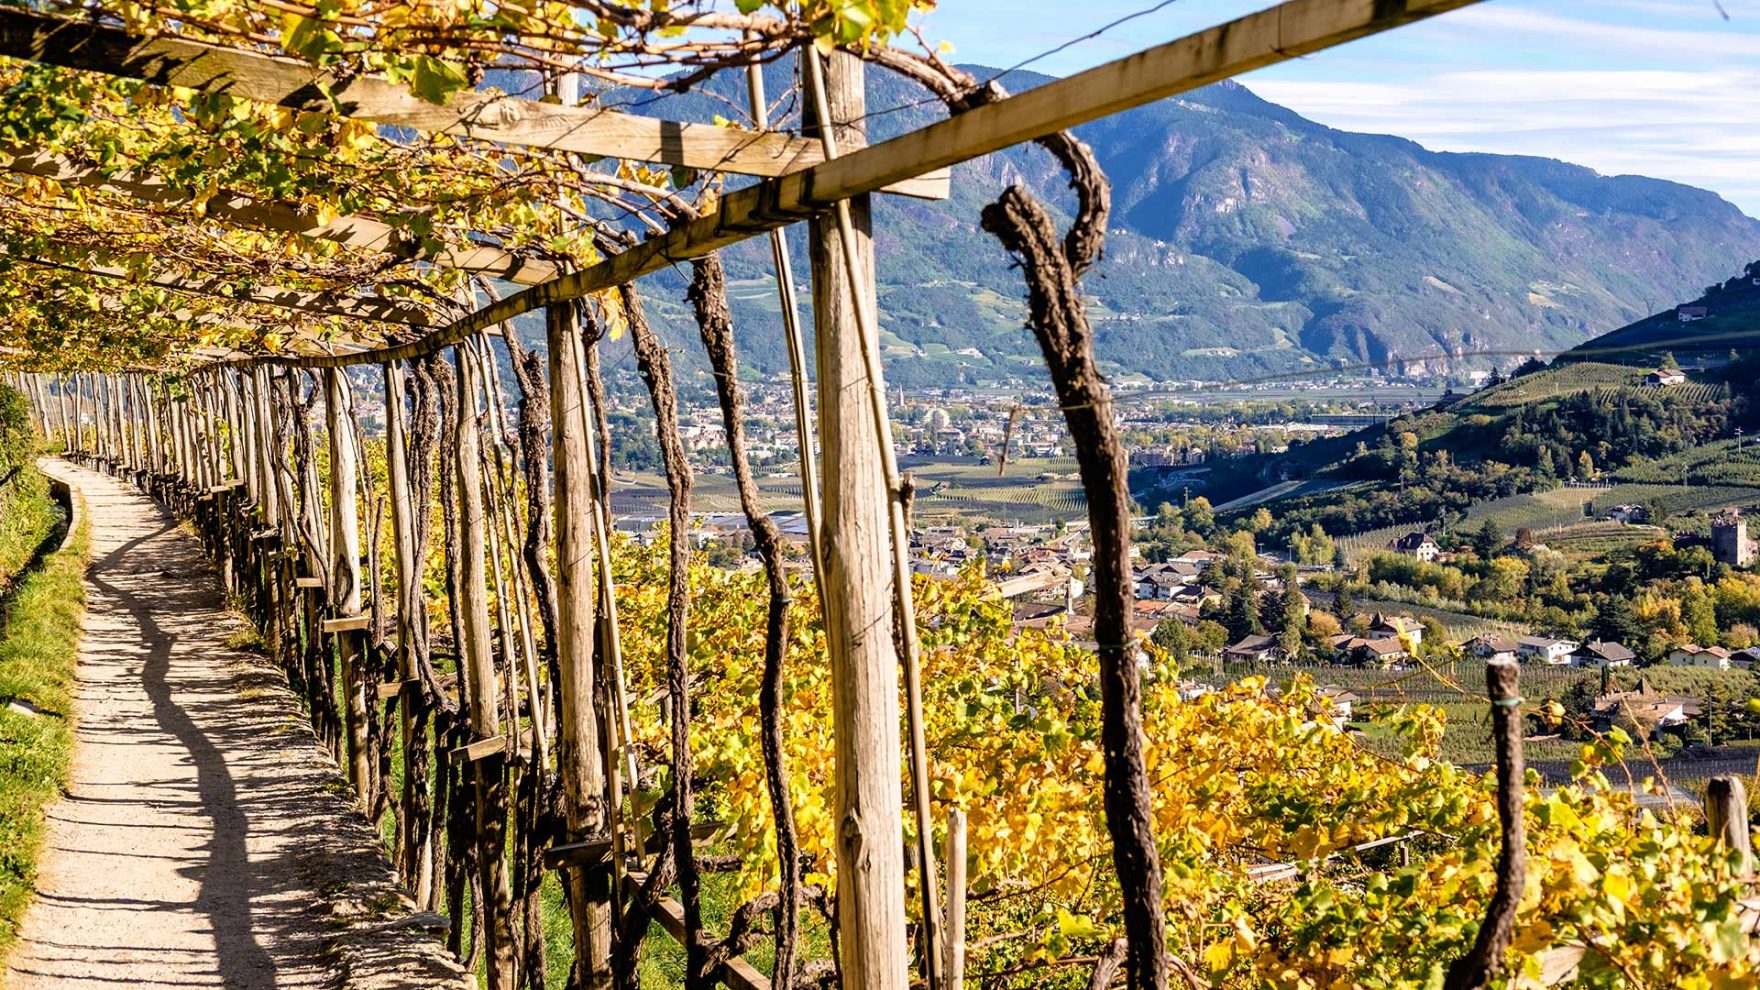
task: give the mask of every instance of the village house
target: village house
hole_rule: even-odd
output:
[[[1605,518],[1610,521],[1628,524],[1646,522],[1649,513],[1645,507],[1633,504],[1621,504],[1612,507],[1605,513]]]
[[[1668,662],[1674,665],[1726,670],[1730,668],[1732,652],[1725,648],[1718,646],[1703,647],[1687,642],[1672,649],[1667,656]]]
[[[1415,531],[1397,538],[1389,543],[1389,548],[1399,553],[1410,556],[1423,562],[1434,562],[1441,553],[1441,548],[1429,534]]]
[[[1514,662],[1519,658],[1520,642],[1513,638],[1492,634],[1482,634],[1472,638],[1462,646],[1469,655],[1491,662]]]
[[[1701,305],[1681,305],[1676,308],[1677,319],[1681,323],[1688,323],[1703,319],[1709,316],[1709,307]]]
[[[1735,669],[1750,670],[1760,667],[1760,647],[1751,647],[1733,652],[1729,658],[1730,666]]]
[[[1572,664],[1579,667],[1620,667],[1632,665],[1636,658],[1634,651],[1619,643],[1596,640],[1583,644],[1573,653]]]
[[[1275,662],[1286,658],[1283,650],[1271,636],[1254,634],[1247,636],[1237,642],[1226,647],[1223,653],[1224,659],[1231,662]]]
[[[1352,721],[1355,703],[1360,700],[1358,696],[1342,686],[1329,684],[1319,687],[1316,693],[1320,699],[1330,705],[1332,713],[1337,720],[1342,723]]]
[[[1518,641],[1518,659],[1524,662],[1544,663],[1550,665],[1566,665],[1571,663],[1571,658],[1578,647],[1578,643],[1570,640],[1539,636],[1525,636]]]
[[[1421,624],[1415,619],[1404,616],[1394,616],[1377,612],[1369,622],[1368,637],[1374,639],[1389,638],[1406,640],[1414,647],[1421,645],[1424,633]]]
[[[1335,654],[1336,662],[1383,668],[1393,668],[1401,666],[1412,657],[1407,645],[1396,637],[1367,638],[1343,634],[1332,638],[1328,641]]]
[[[1183,569],[1170,564],[1153,564],[1136,568],[1133,574],[1137,597],[1157,601],[1171,601],[1179,589],[1188,585],[1195,579],[1195,574],[1184,573]]]
[[[1703,700],[1695,697],[1663,694],[1657,691],[1647,678],[1640,678],[1636,690],[1604,694],[1595,699],[1593,710],[1598,727],[1604,730],[1625,719],[1639,727],[1646,736],[1658,729],[1681,725],[1703,714]]]
[[[1686,380],[1684,373],[1677,369],[1663,369],[1648,373],[1645,378],[1644,385],[1651,388],[1663,388],[1684,384]]]

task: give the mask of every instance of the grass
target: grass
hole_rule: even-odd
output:
[[[43,838],[43,810],[65,787],[73,744],[72,700],[78,639],[85,605],[83,581],[89,550],[89,527],[82,523],[61,548],[45,556],[39,566],[24,571],[10,590],[11,600],[0,626],[0,699],[18,699],[39,710],[37,715],[0,707],[0,958],[11,949],[23,913],[33,894],[37,862]]]

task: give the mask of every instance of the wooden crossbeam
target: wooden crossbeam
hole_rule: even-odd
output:
[[[144,284],[177,292],[319,315],[327,315],[420,328],[433,327],[434,319],[426,310],[403,301],[386,297],[330,295],[283,288],[253,288],[240,290],[216,280],[194,281],[156,274],[138,276],[119,267],[103,265],[76,266],[46,259],[20,257],[24,263],[105,278]]]
[[[345,215],[321,224],[307,207],[261,200],[224,189],[207,200],[202,211],[205,219],[247,228],[291,234],[313,240],[329,241],[360,250],[394,254],[448,268],[476,273],[518,284],[535,285],[555,278],[561,271],[555,263],[527,258],[490,246],[445,247],[431,253],[403,242],[394,226],[368,217]],[[126,171],[108,175],[96,168],[81,166],[61,156],[42,153],[0,160],[0,170],[54,180],[60,184],[95,189],[162,206],[180,206],[194,202],[191,193],[153,177],[136,176]]]
[[[1172,95],[1476,3],[1479,0],[1286,0],[1285,3],[971,110],[803,171],[734,191],[723,198],[720,209],[620,253],[596,265],[509,296],[419,340],[344,356],[269,360],[309,367],[410,359],[435,352],[518,315],[635,280],[680,261],[708,253],[825,210],[839,201],[871,193],[904,176],[964,161]]]
[[[452,761],[470,763],[509,752],[510,738],[506,735],[497,735],[478,740],[464,746],[453,748],[446,751],[446,758]],[[517,753],[522,757],[530,755],[531,731],[521,732],[517,747]]]
[[[498,94],[469,91],[455,94],[445,107],[423,100],[385,77],[363,74],[340,79],[305,62],[170,37],[143,38],[116,27],[0,6],[0,54],[73,69],[141,79],[154,84],[228,93],[244,99],[431,132],[600,156],[762,176],[777,176],[807,168],[823,160],[817,142],[777,132],[761,132],[664,120],[591,107],[570,107]],[[946,198],[948,175],[922,175],[936,169],[931,165],[899,180],[890,191],[930,198]]]
[[[742,956],[732,956],[722,965],[716,977],[732,990],[772,990],[771,980]],[[687,944],[688,932],[682,905],[674,899],[662,897],[655,903],[655,919],[669,935],[681,945]],[[645,875],[633,872],[625,876],[626,888],[632,898],[639,891]]]
[[[553,870],[568,868],[596,868],[607,864],[613,850],[613,843],[609,834],[581,841],[556,844],[544,851],[543,860],[546,869]],[[716,822],[695,822],[689,829],[694,840],[703,841],[711,839],[722,830],[723,824]],[[665,837],[658,832],[650,832],[646,837],[642,850],[644,854],[656,854],[663,848]],[[625,830],[625,847],[631,850],[636,845],[635,834]]]
[[[423,682],[418,678],[380,683],[376,689],[376,697],[380,700],[387,700],[398,697],[405,692],[416,690]],[[456,685],[457,679],[457,674],[446,674],[438,677],[438,686],[444,691]]]
[[[371,624],[371,616],[366,614],[356,615],[325,619],[320,622],[320,631],[325,634],[334,634],[344,632],[366,630]]]

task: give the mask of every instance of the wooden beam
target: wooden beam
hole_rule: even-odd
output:
[[[307,239],[329,241],[362,250],[405,256],[441,267],[475,273],[520,284],[535,285],[555,278],[562,270],[552,262],[528,259],[491,246],[446,247],[431,253],[403,242],[396,229],[389,224],[364,216],[346,215],[321,224],[307,207],[257,199],[223,189],[204,203],[204,218],[246,228],[293,234]],[[60,184],[90,188],[158,205],[179,206],[195,201],[189,192],[153,177],[140,177],[126,171],[107,176],[97,168],[81,166],[61,156],[43,153],[0,160],[0,170],[54,180]]]
[[[334,634],[344,632],[367,630],[371,624],[371,616],[366,614],[360,614],[322,620],[320,624],[320,632],[327,634]]]
[[[444,751],[447,758],[460,763],[474,763],[492,756],[514,756],[516,752],[522,756],[532,756],[532,729],[527,729],[515,740],[510,736],[491,736]]]
[[[718,210],[622,252],[601,263],[507,297],[421,340],[352,355],[308,359],[268,358],[282,363],[308,367],[414,358],[434,353],[476,332],[547,305],[601,291],[821,212],[837,202],[876,191],[902,176],[971,159],[1159,99],[1473,4],[1479,0],[1289,0],[1282,4],[978,108],[800,172],[727,193]]]
[[[715,976],[731,990],[772,990],[771,981],[759,970],[741,956],[734,956],[725,961]],[[686,942],[687,932],[682,905],[672,898],[662,897],[655,903],[655,919],[670,936],[682,946]],[[631,872],[626,878],[626,885],[632,897],[639,890],[643,875]]]
[[[138,276],[121,268],[105,265],[77,266],[42,258],[14,256],[20,261],[32,265],[151,286],[181,293],[242,303],[256,304],[310,314],[335,316],[419,328],[430,328],[436,324],[428,311],[403,300],[377,296],[332,295],[277,287],[268,289],[247,289],[237,293],[220,280],[194,281],[156,274]]]
[[[167,36],[148,38],[89,20],[46,15],[0,6],[0,54],[73,69],[139,79],[159,85],[227,93],[240,98],[389,125],[503,143],[759,176],[778,176],[810,167],[822,159],[816,144],[791,135],[664,120],[591,107],[570,107],[495,93],[459,92],[444,106],[428,102],[382,76],[364,74],[341,78],[306,62]],[[893,191],[930,198],[946,198],[947,175],[918,176],[936,169],[932,165],[900,180]]]
[[[585,868],[589,869],[606,864],[613,851],[613,843],[609,834],[581,841],[555,844],[543,852],[544,868],[551,870]],[[695,822],[690,829],[694,839],[704,841],[714,838],[724,827],[720,822]],[[642,847],[643,853],[651,855],[662,850],[665,838],[660,832],[649,832]],[[625,849],[633,849],[636,844],[635,833],[625,829]]]
[[[422,680],[418,677],[395,681],[380,683],[376,690],[376,697],[380,700],[388,700],[399,696],[405,692],[415,690],[422,684]],[[456,685],[457,681],[457,674],[446,674],[438,676],[437,683],[441,690],[446,690]]]

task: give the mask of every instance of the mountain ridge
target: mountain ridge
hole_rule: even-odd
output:
[[[1078,127],[1115,186],[1106,256],[1085,281],[1100,357],[1109,373],[1166,380],[1223,379],[1373,364],[1411,372],[1460,372],[1516,363],[1522,353],[1562,351],[1684,294],[1760,253],[1760,223],[1710,191],[1645,176],[1604,176],[1582,166],[1545,158],[1431,151],[1404,137],[1337,130],[1263,99],[1229,80]],[[1024,321],[1023,289],[1000,245],[977,228],[978,211],[1009,182],[1021,182],[1065,214],[1071,204],[1062,174],[1044,151],[1024,145],[955,166],[952,196],[943,202],[874,197],[881,323],[889,381],[911,387],[1038,379],[1038,355]],[[734,314],[748,365],[761,374],[785,368],[768,248],[758,239],[726,250]],[[869,72],[869,135],[875,142],[941,118],[940,106],[902,77]],[[663,114],[708,121],[744,92],[740,78],[711,79],[707,91],[666,97]],[[680,274],[667,273],[654,293],[657,322],[681,344],[696,338],[679,298]],[[1016,92],[1052,77],[1017,70],[1001,77]],[[768,70],[771,93],[788,93],[788,73],[775,65]],[[790,238],[804,281],[804,232]],[[784,125],[795,101],[783,99]],[[967,67],[982,79],[996,70]]]

